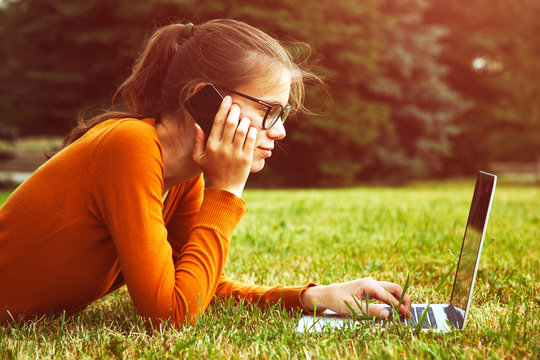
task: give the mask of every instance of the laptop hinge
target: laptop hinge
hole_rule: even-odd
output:
[[[451,324],[457,329],[463,329],[464,319],[460,311],[457,311],[452,304],[451,304],[444,308],[444,310]]]

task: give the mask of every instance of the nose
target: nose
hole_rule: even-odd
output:
[[[271,128],[267,130],[267,136],[272,139],[275,140],[279,140],[283,139],[286,135],[286,133],[283,122],[282,122],[280,118]]]

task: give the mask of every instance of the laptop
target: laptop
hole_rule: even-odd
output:
[[[399,317],[399,324],[416,328],[419,321],[422,320],[420,327],[422,331],[447,332],[457,329],[463,329],[467,322],[479,260],[497,179],[494,175],[479,170],[477,178],[456,272],[449,304],[412,304],[412,316],[408,318]],[[296,331],[301,332],[319,332],[329,327],[341,328],[355,324],[355,318],[350,315],[341,315],[328,311],[318,316],[306,315],[300,319]],[[386,326],[392,321],[396,322],[398,318],[391,307],[384,305],[390,312],[389,320],[376,322],[379,325]],[[420,315],[426,310],[423,321]]]

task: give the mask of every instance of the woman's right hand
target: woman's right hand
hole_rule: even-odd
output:
[[[203,130],[195,123],[195,142],[193,152],[193,159],[200,167],[210,181],[210,187],[227,190],[240,198],[251,169],[257,131],[255,127],[250,127],[250,120],[244,116],[239,123],[240,109],[237,104],[232,104],[231,96],[225,96],[216,115],[212,129],[207,141]]]
[[[393,283],[382,281],[377,281],[369,277],[346,282],[336,283],[324,286],[316,286],[306,289],[301,296],[301,300],[308,310],[314,311],[316,302],[318,308],[328,309],[341,314],[350,314],[351,310],[345,303],[346,301],[357,314],[363,314],[379,316],[386,318],[390,313],[380,305],[372,304],[367,305],[367,300],[376,300],[381,301],[397,309],[403,316],[410,316],[411,312],[411,301],[408,295],[404,295],[401,308],[399,300],[403,294],[403,289],[398,285]]]

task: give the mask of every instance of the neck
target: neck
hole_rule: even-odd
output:
[[[194,141],[194,132],[191,124],[184,124],[184,120],[173,116],[164,116],[160,122],[156,124],[156,129],[161,145],[163,153],[164,177],[164,183],[163,196],[171,188],[176,185],[184,182],[200,174],[201,170],[197,164],[192,159],[192,153]]]

